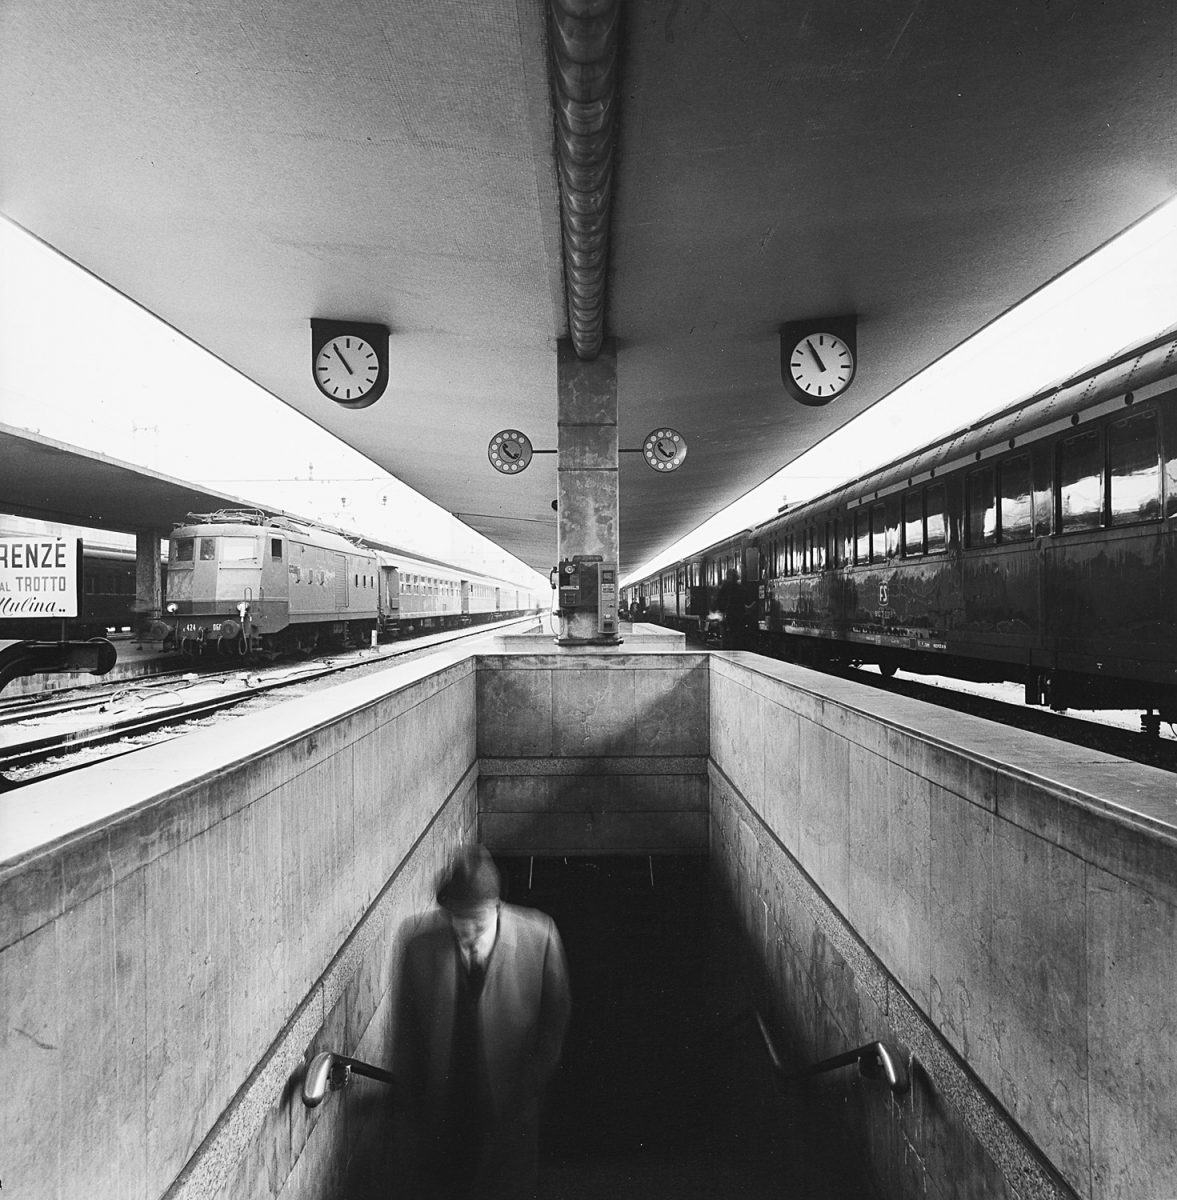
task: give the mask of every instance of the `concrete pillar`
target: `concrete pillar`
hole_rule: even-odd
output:
[[[593,566],[594,561],[616,572],[618,561],[618,453],[616,355],[613,339],[605,339],[598,357],[590,361],[578,359],[570,339],[561,339],[558,346],[558,556],[561,561],[582,558],[588,567],[583,576],[595,591],[598,572]],[[561,616],[559,642],[617,644],[615,605],[613,632],[599,633],[596,607],[576,609]]]
[[[161,539],[167,535],[158,529],[136,529],[136,598],[134,609],[136,616],[134,633],[142,637],[153,621],[159,618],[162,612],[162,597],[160,547]]]

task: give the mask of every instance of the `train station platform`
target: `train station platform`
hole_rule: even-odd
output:
[[[1171,775],[743,652],[557,650],[504,639],[488,653],[452,649],[63,778],[0,796],[0,984],[7,1027],[0,1053],[4,1184],[22,1197],[362,1197],[395,1194],[387,1090],[364,1078],[307,1110],[298,1095],[307,1062],[323,1049],[387,1065],[399,932],[431,905],[438,870],[458,842],[477,836],[503,861],[516,900],[552,911],[565,933],[577,1007],[562,1074],[553,1090],[542,1181],[551,1196],[765,1195],[1169,1200],[1177,1191],[1172,1099],[1177,1079],[1177,804]],[[904,1091],[851,1069],[774,1082],[746,1018],[754,1008],[774,1038],[786,1077],[866,1044],[886,1043],[911,1081]]]

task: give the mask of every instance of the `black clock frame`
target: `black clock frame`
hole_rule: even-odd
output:
[[[819,407],[843,396],[854,383],[857,372],[858,359],[857,342],[857,315],[844,315],[787,322],[780,327],[780,365],[782,382],[787,393],[796,401],[806,406]],[[801,389],[792,378],[789,365],[797,343],[817,333],[826,333],[840,338],[849,348],[853,361],[850,379],[844,388],[835,395],[825,397],[813,396]]]
[[[389,380],[388,342],[390,334],[388,326],[378,323],[319,318],[311,318],[311,374],[319,391],[341,407],[352,409],[361,409],[371,406],[383,395]],[[315,368],[315,362],[322,347],[330,340],[350,335],[362,339],[374,348],[378,361],[378,374],[372,389],[361,397],[348,400],[341,399],[331,394],[321,387]]]

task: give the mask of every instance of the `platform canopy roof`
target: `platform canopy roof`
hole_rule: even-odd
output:
[[[556,447],[556,344],[571,333],[552,51],[552,13],[542,0],[485,0],[463,4],[402,0],[7,0],[0,10],[0,206],[8,216],[530,564],[545,570],[555,559],[556,456],[538,456],[524,475],[500,477],[487,463],[487,441],[504,427],[525,431],[538,449]],[[609,120],[611,167],[599,176],[606,220],[602,334],[616,345],[621,447],[637,447],[648,431],[669,424],[689,439],[689,459],[675,475],[657,475],[632,453],[620,461],[622,570],[639,565],[1177,191],[1177,41],[1172,0],[951,4],[872,0],[801,4],[770,0],[619,0]],[[798,405],[782,389],[778,330],[783,322],[832,314],[856,314],[860,371],[849,393],[824,408]],[[371,408],[345,409],[324,398],[311,381],[310,318],[356,318],[389,326],[390,386]],[[610,0],[550,0],[566,9],[606,14]],[[590,62],[570,72],[579,87],[610,74]]]

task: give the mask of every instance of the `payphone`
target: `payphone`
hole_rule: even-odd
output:
[[[616,563],[605,563],[600,556],[579,555],[560,562],[554,573],[554,582],[558,590],[558,615],[565,620],[567,635],[577,640],[592,641],[595,636],[614,640],[618,632],[618,584]]]

